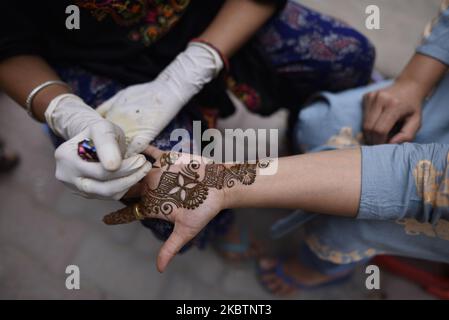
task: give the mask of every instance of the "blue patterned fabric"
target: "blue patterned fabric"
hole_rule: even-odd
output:
[[[324,90],[333,92],[364,85],[369,82],[375,58],[375,49],[366,37],[342,21],[310,9],[293,1],[289,1],[284,10],[261,30],[258,37],[258,42],[269,58],[271,63],[278,73],[287,77],[292,80],[294,85],[306,89],[309,95]]]
[[[284,9],[270,20],[258,33],[252,43],[256,49],[250,56],[243,59],[231,60],[230,80],[227,84],[230,91],[241,100],[250,111],[264,115],[269,115],[281,108],[287,108],[294,114],[313,95],[321,91],[336,92],[368,84],[372,74],[375,58],[375,49],[366,37],[342,21],[310,9],[299,4],[295,1],[289,1]],[[260,64],[267,64],[270,72],[265,72],[260,68]]]

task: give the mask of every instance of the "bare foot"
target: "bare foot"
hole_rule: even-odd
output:
[[[259,270],[261,271],[260,280],[267,290],[276,295],[285,297],[290,296],[298,292],[298,286],[293,285],[284,279],[288,278],[299,285],[306,287],[315,287],[344,276],[348,274],[348,272],[341,274],[331,276],[325,275],[302,265],[298,259],[291,259],[282,263],[282,273],[286,276],[283,278],[276,274],[276,268],[279,263],[279,260],[275,259],[264,258],[259,260]]]

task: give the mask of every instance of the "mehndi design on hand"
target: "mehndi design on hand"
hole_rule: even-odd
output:
[[[161,167],[167,169],[162,173],[157,188],[151,189],[146,183],[144,188],[142,200],[133,206],[118,211],[105,216],[103,220],[106,224],[111,225],[129,223],[137,220],[141,220],[161,214],[166,216],[171,214],[175,208],[182,208],[192,210],[197,208],[205,201],[208,196],[210,189],[215,189],[232,188],[236,183],[240,183],[244,185],[250,185],[254,183],[257,173],[257,168],[265,169],[269,166],[270,160],[257,161],[255,164],[247,163],[228,165],[211,163],[204,166],[204,176],[201,180],[199,172],[202,166],[198,160],[192,160],[178,172],[171,172],[170,169],[178,158],[177,153],[164,153],[159,160]]]

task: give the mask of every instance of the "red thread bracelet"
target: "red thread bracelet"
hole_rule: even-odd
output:
[[[229,72],[230,65],[229,62],[228,58],[217,48],[214,45],[207,41],[199,38],[195,38],[190,41],[191,42],[196,42],[204,44],[210,47],[215,51],[217,52],[217,53],[220,57],[224,65],[225,71],[228,72]]]

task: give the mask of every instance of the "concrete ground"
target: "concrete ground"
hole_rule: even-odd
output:
[[[252,264],[232,265],[225,262],[211,249],[203,251],[193,250],[177,258],[166,273],[162,275],[155,270],[155,259],[160,243],[153,238],[149,231],[136,224],[117,227],[106,227],[101,221],[102,215],[119,207],[118,203],[83,199],[73,195],[54,178],[53,150],[40,125],[34,122],[3,94],[0,98],[0,136],[19,151],[22,158],[21,166],[13,173],[0,176],[0,299],[82,299],[268,299],[273,298],[258,285]],[[390,76],[396,74],[411,54],[425,23],[436,13],[439,0],[326,0],[303,0],[302,2],[338,16],[356,25],[376,43],[379,55],[378,68]],[[362,299],[401,298],[424,299],[431,298],[416,286],[386,273],[381,276],[381,291],[371,292],[366,290],[364,285],[365,277],[363,270],[358,270],[352,280],[340,287],[301,293],[293,298],[303,299]],[[247,127],[256,123],[260,127],[282,127],[286,114],[280,113],[268,119],[256,118],[241,111],[236,115],[222,123],[223,127]],[[239,222],[253,225],[260,237],[267,238],[269,223],[286,212],[276,211],[246,210]],[[379,4],[382,15],[382,30],[369,32],[364,29],[364,8],[369,4]],[[72,264],[79,266],[81,273],[81,290],[70,291],[65,288],[65,267]],[[296,235],[273,244],[278,247],[293,240]],[[256,225],[252,222],[257,215],[257,221],[264,217],[262,222]]]

